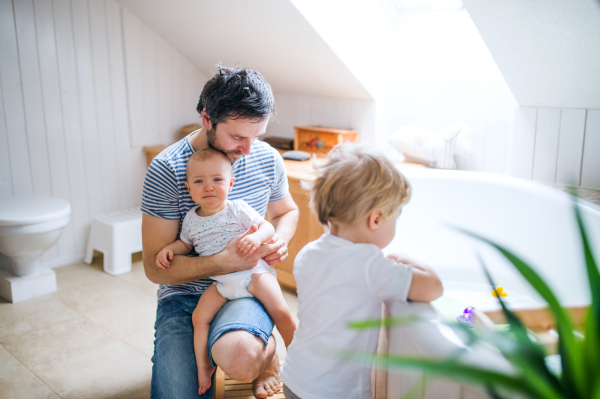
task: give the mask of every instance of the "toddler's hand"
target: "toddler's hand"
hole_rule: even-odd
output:
[[[238,245],[238,251],[244,255],[250,255],[254,253],[258,249],[262,243],[259,237],[255,234],[248,234],[241,238]]]
[[[401,262],[398,255],[396,254],[389,254],[385,256],[387,257],[386,258],[392,259],[393,260],[399,263]]]
[[[158,254],[156,260],[156,265],[163,270],[170,266],[170,262],[173,258],[173,252],[171,249],[167,248],[163,248]]]

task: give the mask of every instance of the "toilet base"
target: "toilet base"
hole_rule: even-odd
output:
[[[16,303],[49,294],[57,291],[56,274],[51,268],[42,268],[34,274],[24,277],[18,277],[0,268],[0,296],[13,303]]]

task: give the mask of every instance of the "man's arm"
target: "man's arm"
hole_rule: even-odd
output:
[[[262,245],[260,249],[250,256],[245,256],[239,253],[237,249],[240,237],[232,240],[222,252],[211,256],[199,257],[190,257],[182,255],[174,256],[170,267],[163,270],[156,265],[157,254],[166,246],[175,241],[179,228],[179,220],[171,220],[143,214],[142,223],[143,253],[143,262],[146,275],[149,280],[157,284],[182,284],[215,275],[221,275],[237,271],[248,270],[255,266],[260,258],[279,250],[285,243],[276,242],[269,245]]]
[[[275,235],[272,241],[276,244],[283,244],[279,249],[271,252],[266,256],[263,255],[263,259],[270,265],[274,265],[283,262],[288,256],[288,250],[287,245],[294,236],[298,224],[299,216],[299,210],[289,191],[286,196],[280,200],[276,201],[270,202],[267,208],[267,214],[271,223],[275,228]]]

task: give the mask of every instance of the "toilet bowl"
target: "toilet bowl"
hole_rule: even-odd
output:
[[[0,251],[3,255],[1,267],[19,277],[34,275],[40,268],[42,254],[56,243],[63,229],[70,221],[71,207],[68,201],[57,198],[45,196],[28,196],[26,197],[16,197],[0,200]]]

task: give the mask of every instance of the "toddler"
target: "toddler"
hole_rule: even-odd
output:
[[[232,239],[246,233],[239,241],[238,251],[245,255],[251,255],[264,243],[268,242],[274,235],[274,227],[242,200],[227,200],[228,195],[232,188],[234,181],[231,163],[223,153],[212,149],[207,149],[194,153],[189,159],[186,166],[186,186],[194,202],[198,205],[190,209],[184,218],[179,239],[161,250],[156,258],[157,266],[161,268],[169,267],[174,255],[187,255],[193,247],[200,256],[208,256],[222,251]],[[207,345],[210,324],[217,313],[228,300],[254,296],[261,302],[273,320],[286,345],[291,342],[296,326],[282,294],[276,278],[276,271],[261,259],[251,270],[210,277],[217,281],[203,292],[192,316],[194,328],[194,349],[198,368],[199,394],[202,395],[211,386],[211,376],[215,369],[208,358]]]
[[[375,329],[359,332],[350,330],[348,324],[353,321],[380,318],[382,301],[390,299],[402,300],[431,301],[442,295],[442,286],[438,276],[430,267],[401,255],[384,256],[381,250],[391,242],[395,234],[396,223],[402,208],[410,199],[410,186],[407,180],[378,149],[354,144],[341,144],[331,151],[325,164],[318,168],[318,176],[312,187],[311,206],[321,223],[330,226],[330,233],[325,233],[317,240],[306,245],[296,256],[293,272],[297,283],[299,327],[289,348],[281,374],[286,398],[319,399],[343,398],[348,399],[371,398],[371,368],[327,355],[328,350],[351,350],[375,354],[379,331]]]

